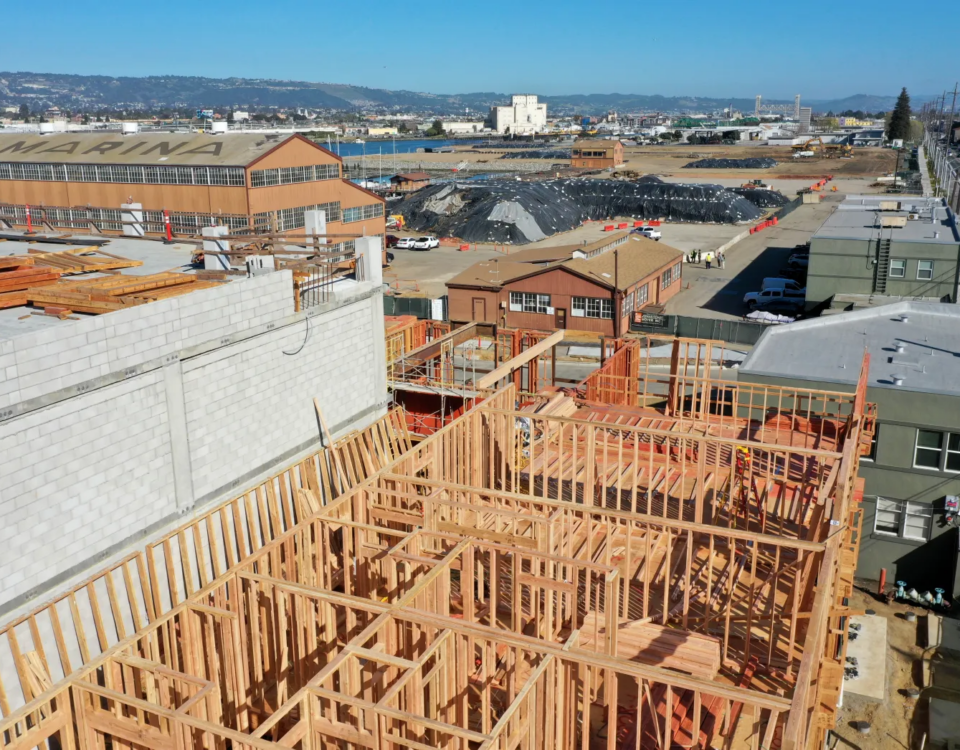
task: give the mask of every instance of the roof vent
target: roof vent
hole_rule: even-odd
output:
[[[899,320],[903,323],[907,323],[909,320],[909,315],[905,313],[903,313],[902,315],[901,313]]]
[[[897,353],[901,353],[901,354],[905,352],[905,347],[903,343],[899,342],[895,344],[895,350]]]
[[[904,382],[904,378],[901,376],[893,376],[892,379],[894,385],[897,386],[902,386]]]

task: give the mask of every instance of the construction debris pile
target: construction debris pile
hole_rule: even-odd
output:
[[[736,224],[760,219],[764,212],[746,198],[717,185],[695,184],[639,183],[610,180],[560,179],[533,183],[518,182],[452,183],[428,187],[404,199],[392,210],[404,216],[406,228],[415,231],[429,231],[441,236],[458,238],[467,242],[524,244],[575,228],[587,220],[603,220],[614,217],[685,222]]]
[[[732,188],[729,190],[742,196],[758,207],[763,208],[775,208],[785,206],[790,200],[777,190],[757,188]]]
[[[686,164],[683,168],[709,168],[732,169],[765,169],[775,167],[778,162],[772,158],[752,158],[738,159],[716,158],[706,158]]]

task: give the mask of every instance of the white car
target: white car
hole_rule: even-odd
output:
[[[413,244],[411,249],[418,250],[428,250],[439,247],[439,242],[437,238],[429,236],[424,236],[416,239]]]
[[[752,309],[757,308],[762,308],[776,301],[785,304],[795,305],[798,307],[802,307],[804,303],[804,293],[790,290],[780,289],[767,289],[759,292],[751,292],[746,294],[743,299],[743,303]]]
[[[395,247],[401,249],[413,249],[416,241],[415,238],[409,237],[401,237],[395,242]]]
[[[657,241],[661,239],[663,233],[652,227],[640,227],[633,230],[633,233],[639,234],[647,238]]]

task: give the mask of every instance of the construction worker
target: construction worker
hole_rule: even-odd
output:
[[[713,253],[708,251],[705,255],[705,266],[707,270],[710,270],[713,259]]]

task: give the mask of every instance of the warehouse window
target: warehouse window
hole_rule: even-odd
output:
[[[251,187],[261,187],[285,184],[291,184],[339,178],[340,172],[338,164],[323,164],[263,170],[251,170]]]
[[[613,304],[610,299],[600,298],[572,297],[572,317],[584,317],[602,319],[612,319],[613,315]]]
[[[550,299],[549,295],[523,292],[510,292],[510,310],[513,312],[520,312],[548,314],[550,305]]]
[[[673,268],[673,280],[676,281],[680,279],[682,271],[682,266],[681,262],[677,262]]]
[[[633,311],[634,307],[635,293],[632,291],[624,297],[622,305],[621,317],[625,316],[629,313]]]
[[[343,222],[346,223],[376,218],[383,216],[383,203],[377,203],[343,209],[342,213],[343,217]]]
[[[665,289],[671,285],[672,281],[672,269],[668,269],[662,273],[661,282],[661,289]]]
[[[636,308],[639,308],[648,302],[649,294],[649,284],[645,284],[637,289],[636,296]]]
[[[933,278],[934,262],[927,260],[918,261],[917,278],[919,280],[930,280]]]
[[[905,274],[906,263],[906,259],[891,259],[888,276],[892,278],[904,278]]]
[[[927,504],[900,501],[877,497],[877,508],[874,531],[877,533],[924,541],[930,538],[930,532],[932,525],[933,507]]]
[[[241,186],[245,185],[245,174],[243,168],[229,167],[219,168],[127,165],[88,165],[0,163],[0,180],[29,180],[143,184],[220,185]]]

